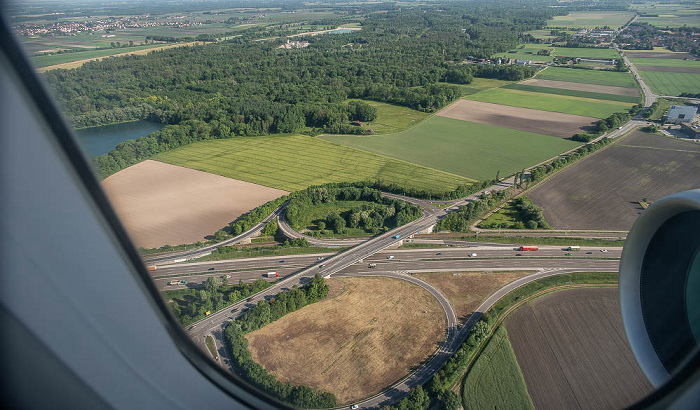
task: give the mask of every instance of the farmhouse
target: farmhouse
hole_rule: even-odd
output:
[[[684,122],[688,122],[689,123],[693,121],[694,117],[697,113],[697,107],[690,106],[686,106],[672,105],[666,117],[666,122],[676,124]]]

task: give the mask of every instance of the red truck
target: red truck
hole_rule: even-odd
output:
[[[521,246],[517,249],[520,251],[537,251],[538,249],[538,247],[536,246]]]

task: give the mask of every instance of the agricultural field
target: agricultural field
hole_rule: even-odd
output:
[[[389,156],[474,179],[493,179],[499,170],[501,176],[511,174],[527,166],[536,164],[560,153],[573,148],[580,144],[569,140],[489,125],[470,122],[438,116],[434,116],[415,127],[400,133],[380,136],[339,136],[325,135],[323,139],[356,148]],[[502,110],[507,112],[507,107]]]
[[[152,248],[206,240],[206,237],[225,227],[241,215],[269,201],[286,194],[284,191],[150,160],[146,160],[123,170],[105,179],[102,185],[115,210],[137,247]]]
[[[541,39],[553,39],[557,37],[552,35],[551,34],[551,30],[546,29],[542,29],[540,30],[533,30],[523,33],[525,34],[529,34],[536,38]]]
[[[523,374],[518,364],[505,327],[499,326],[486,346],[475,361],[464,380],[462,395],[464,409],[535,409],[533,402],[529,395]]]
[[[654,390],[640,369],[628,345],[621,319],[617,287],[616,288],[578,289],[562,291],[539,298],[520,307],[508,317],[505,323],[511,343],[531,397],[536,408],[623,408],[629,406]]]
[[[184,47],[201,44],[201,42],[192,42],[190,43],[180,43],[165,45],[160,45],[155,47],[147,46],[143,48],[135,49],[138,47],[123,49],[105,50],[89,51],[77,53],[49,56],[45,57],[71,56],[68,62],[60,63],[38,67],[36,72],[43,72],[55,69],[70,69],[77,68],[89,61],[98,60],[112,56],[113,57],[128,55],[145,55],[153,51],[177,47]],[[76,57],[80,57],[80,59],[72,59]],[[111,51],[108,55],[105,53]]]
[[[489,227],[496,227],[506,229],[515,229],[514,223],[519,222],[524,222],[520,216],[519,210],[514,207],[512,203],[508,203],[507,205],[490,215],[479,224],[479,228],[492,229]]]
[[[689,72],[700,73],[700,60],[689,60],[670,58],[632,58],[631,61],[638,69],[642,70],[653,71],[653,67],[660,68],[670,68],[685,69]],[[639,68],[641,67],[649,67],[647,68]]]
[[[456,86],[460,88],[462,92],[462,96],[474,94],[487,89],[496,88],[506,85],[514,83],[513,81],[508,81],[495,79],[479,78],[474,78],[471,83],[467,84],[455,84],[441,83],[443,84],[447,84],[452,86]]]
[[[329,296],[320,302],[307,306],[247,335],[252,358],[282,381],[305,385],[335,394],[339,404],[349,403],[375,394],[399,380],[431,355],[444,340],[446,328],[445,313],[432,295],[414,284],[391,278],[334,278],[327,280],[330,289]]]
[[[603,48],[588,48],[580,47],[576,48],[572,47],[556,47],[552,53],[553,56],[560,57],[595,59],[617,59],[620,57],[618,53],[615,49]]]
[[[506,107],[502,105],[468,100],[460,100],[437,113],[438,116],[503,127],[523,131],[561,137],[569,137],[594,125],[597,119],[595,118],[515,107]],[[516,84],[505,86],[510,88]]]
[[[666,95],[675,96],[684,93],[700,93],[700,74],[657,71],[640,71],[640,73],[653,92],[660,95]]]
[[[578,12],[572,12],[565,16],[556,16],[548,22],[548,27],[583,28],[591,28],[607,26],[613,28],[617,28],[622,26],[635,15],[634,13],[625,11],[594,11],[592,12],[580,11]]]
[[[537,73],[536,79],[561,81],[597,85],[622,87],[629,88],[637,88],[637,84],[630,72],[620,72],[578,69],[555,67],[549,67]]]
[[[634,104],[614,101],[604,101],[587,98],[516,90],[510,89],[500,88],[487,90],[467,97],[472,100],[532,109],[564,113],[597,118],[605,118],[615,112],[627,111]]]
[[[470,272],[448,273],[420,273],[412,275],[422,280],[429,283],[440,291],[449,301],[459,321],[463,324],[475,310],[486,298],[505,285],[515,280],[533,273],[526,271],[517,271],[515,272]]]
[[[502,88],[532,92],[578,97],[601,100],[635,103],[639,103],[641,98],[637,89],[618,87],[587,85],[579,83],[575,83],[547,80],[530,79],[517,84],[506,85]],[[614,93],[595,92],[595,88],[603,88],[623,90],[624,94],[618,93]],[[592,91],[585,91],[582,89],[588,89]],[[635,95],[623,95],[625,94],[637,94]]]
[[[667,4],[656,2],[644,2],[646,3],[631,4],[631,7],[635,9],[640,13],[640,17],[635,21],[640,22],[646,22],[658,27],[681,27],[685,25],[690,26],[697,26],[700,16],[700,8],[690,3],[685,4],[673,3]]]
[[[84,51],[69,53],[35,56],[30,59],[34,66],[38,68],[66,63],[81,60],[92,59],[100,57],[104,57],[117,54],[129,53],[141,50],[154,49],[163,46],[163,44],[154,44],[150,45],[136,46],[131,47]]]
[[[545,44],[534,44],[528,43],[526,44],[522,44],[515,49],[504,53],[496,54],[490,58],[506,58],[524,60],[529,60],[543,62],[552,62],[553,60],[552,56],[542,55],[538,55],[537,52],[546,49],[553,49]]]
[[[398,132],[412,127],[430,116],[430,114],[405,107],[386,103],[364,100],[351,99],[347,101],[363,101],[377,109],[377,119],[369,123],[365,124],[367,128],[371,128],[377,134],[382,134]]]
[[[535,204],[543,208],[545,218],[554,229],[628,230],[634,221],[643,210],[637,202],[646,198],[653,202],[665,196],[681,191],[700,187],[700,144],[642,132],[636,131],[630,135],[623,137],[614,144],[560,171],[532,190],[528,196]]]
[[[202,141],[159,154],[154,159],[164,162],[288,191],[293,191],[328,182],[348,182],[378,179],[411,188],[436,192],[441,192],[472,183],[473,179],[341,145],[302,135],[287,136],[243,137],[220,140]]]

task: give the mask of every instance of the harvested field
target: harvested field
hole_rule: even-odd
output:
[[[520,82],[520,84],[552,88],[557,88],[571,90],[609,94],[639,97],[640,95],[638,89],[634,88],[588,84],[564,81],[548,80],[533,78]]]
[[[688,53],[682,52],[672,52],[668,51],[666,52],[644,51],[624,51],[625,55],[630,59],[639,58],[648,58],[671,59],[684,59],[688,58],[693,59],[696,57]]]
[[[424,281],[429,283],[439,290],[449,301],[459,321],[464,323],[468,318],[483,301],[497,290],[509,283],[519,278],[529,275],[534,272],[520,271],[515,272],[492,272],[494,273],[480,272],[442,273],[428,273],[414,274],[414,276]]]
[[[327,281],[331,289],[326,299],[290,314],[246,336],[253,359],[282,381],[305,385],[334,393],[340,405],[362,399],[378,392],[399,380],[432,354],[444,340],[446,323],[444,311],[432,295],[416,285],[397,279],[385,278],[334,278]]]
[[[597,120],[596,118],[516,107],[507,106],[477,101],[465,100],[460,100],[435,115],[456,119],[501,127],[560,137],[568,137],[575,133],[583,131],[583,127],[592,126]]]
[[[640,369],[628,345],[621,319],[617,288],[596,289],[578,289],[562,291],[540,298],[521,307],[508,317],[506,324],[510,340],[526,382],[528,391],[537,409],[582,408],[586,409],[621,408],[629,406],[654,390]]]
[[[543,208],[545,218],[554,229],[628,230],[643,209],[636,203],[646,197],[652,201],[677,192],[700,187],[700,157],[699,146],[693,143],[636,131],[631,135],[561,171],[531,191],[528,196],[534,203]]]
[[[655,66],[639,65],[641,66],[636,66],[638,70],[643,71],[671,72],[674,73],[683,73],[700,74],[700,68],[696,67],[683,67],[661,66]]]
[[[137,247],[151,248],[200,241],[224,227],[241,215],[262,204],[287,193],[279,190],[151,160],[147,160],[125,169],[105,179],[102,184],[114,208]]]

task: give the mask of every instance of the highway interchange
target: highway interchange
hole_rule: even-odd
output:
[[[533,252],[520,252],[512,245],[476,244],[459,247],[399,250],[387,250],[413,235],[431,228],[443,217],[469,202],[478,199],[482,191],[464,198],[445,202],[443,210],[426,201],[386,194],[395,198],[407,200],[422,207],[424,214],[421,218],[398,228],[364,241],[351,241],[343,240],[331,242],[306,237],[314,246],[353,246],[344,252],[233,260],[227,261],[174,264],[207,254],[223,244],[233,244],[257,234],[267,222],[279,217],[281,230],[289,237],[302,237],[284,222],[284,205],[251,230],[225,242],[202,249],[145,257],[145,263],[159,267],[151,273],[159,289],[174,288],[166,283],[177,278],[186,278],[189,287],[199,285],[210,276],[230,275],[230,283],[249,282],[262,278],[266,272],[278,272],[281,276],[271,287],[251,297],[212,314],[187,329],[189,336],[203,348],[206,336],[213,335],[218,349],[220,364],[226,368],[231,368],[222,345],[223,328],[247,308],[295,285],[302,285],[317,273],[325,277],[352,277],[375,276],[391,277],[412,282],[433,294],[444,309],[448,325],[444,343],[425,364],[396,384],[375,396],[354,404],[364,408],[379,408],[400,399],[410,388],[424,383],[455,353],[481,315],[503,296],[519,286],[542,277],[571,272],[617,272],[622,248],[609,248],[604,253],[600,247],[582,247],[580,251],[567,252],[563,246],[544,246]],[[499,271],[519,269],[537,272],[512,282],[500,289],[484,301],[461,328],[449,303],[439,290],[411,275],[420,272]],[[655,100],[655,96],[627,58],[623,57],[640,84],[644,94],[644,107],[648,108]],[[617,138],[647,123],[638,117],[619,128],[601,137]],[[515,182],[512,177],[484,190],[491,192],[508,188]],[[574,238],[570,245],[577,245]]]

